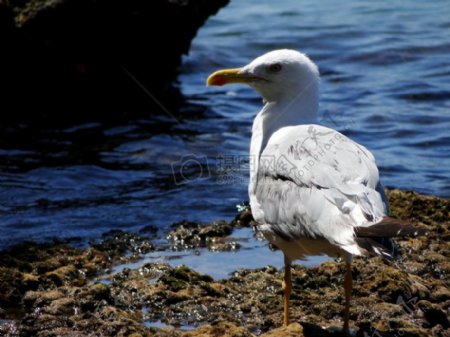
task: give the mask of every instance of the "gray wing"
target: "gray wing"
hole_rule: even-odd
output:
[[[257,200],[257,221],[263,225],[263,230],[272,231],[288,239],[305,236],[314,238],[322,237],[355,255],[360,253],[354,239],[354,227],[369,226],[380,220],[387,214],[388,206],[380,183],[378,170],[373,156],[368,150],[336,131],[319,125],[303,125],[282,128],[272,135],[260,156],[257,180],[251,192]]]

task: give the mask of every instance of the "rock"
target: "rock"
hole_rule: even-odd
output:
[[[166,238],[169,242],[173,250],[178,250],[193,249],[201,247],[206,247],[212,251],[225,251],[236,250],[240,248],[239,244],[233,241],[225,241],[225,238],[232,234],[234,222],[230,223],[230,224],[222,220],[205,225],[184,221],[171,225],[174,229],[170,231]]]
[[[45,116],[54,111],[52,118],[58,117],[57,112],[66,119],[70,111],[81,113],[105,113],[143,110],[162,110],[151,96],[161,101],[170,94],[172,102],[180,95],[169,85],[174,79],[183,54],[188,52],[191,41],[208,17],[227,4],[229,0],[164,0],[146,1],[140,0],[126,1],[88,0],[83,1],[71,0],[13,0],[0,2],[0,43],[1,49],[0,64],[2,99],[0,110],[10,112],[14,111]],[[2,120],[15,117],[10,113],[1,115]],[[142,87],[152,94],[149,96]]]
[[[304,336],[303,332],[303,328],[300,324],[296,323],[292,323],[286,327],[282,327],[274,329],[268,332],[261,335],[261,337],[300,337]]]
[[[437,305],[429,302],[429,301],[422,300],[417,303],[417,305],[423,313],[425,318],[426,318],[432,328],[433,327],[439,324],[445,329],[450,328],[450,322],[447,314]]]
[[[242,227],[248,227],[254,224],[254,219],[251,212],[250,207],[247,205],[239,205],[240,210],[241,209],[232,222],[233,227],[239,228]]]
[[[432,299],[435,301],[444,302],[442,301],[450,300],[450,290],[447,288],[442,286],[438,286],[436,290],[434,291],[432,295]]]
[[[83,274],[73,265],[69,264],[58,268],[50,272],[46,273],[42,276],[44,280],[54,284],[57,286],[61,286],[65,284],[70,283],[76,285],[84,285],[86,281]]]
[[[0,326],[0,333],[24,336],[86,336],[95,331],[96,336],[203,337],[221,336],[248,337],[257,335],[266,337],[285,336],[302,336],[333,337],[342,336],[341,330],[344,305],[343,281],[345,271],[344,264],[338,261],[328,261],[314,267],[294,266],[292,273],[293,288],[290,311],[292,325],[283,328],[282,271],[269,266],[253,270],[246,269],[238,270],[228,279],[216,280],[185,266],[173,267],[164,263],[146,263],[136,268],[126,268],[114,275],[101,276],[102,283],[92,281],[101,271],[109,270],[114,263],[139,259],[142,255],[138,248],[144,242],[151,244],[146,238],[127,232],[114,232],[108,234],[103,242],[82,250],[60,244],[25,244],[0,253],[0,319],[11,319],[11,323]],[[435,214],[449,209],[450,201],[408,192],[390,191],[389,195],[396,214],[404,212],[405,220],[426,225],[430,232],[426,237],[397,239],[404,258],[393,262],[385,262],[378,258],[364,257],[355,258],[352,267],[354,286],[350,317],[350,323],[357,336],[450,337],[449,309],[450,305],[450,281],[448,277],[450,252],[446,239],[450,231],[450,220]],[[217,222],[206,226],[186,222],[173,229],[172,233],[191,245],[193,237],[206,247],[209,241],[218,240],[227,241],[234,227],[232,223]],[[400,208],[402,199],[407,210]],[[188,326],[190,331],[182,330]]]
[[[194,331],[185,333],[180,336],[184,337],[255,337],[249,331],[242,327],[239,327],[231,323],[225,322],[220,322],[213,325],[208,325],[200,328]]]
[[[154,250],[154,246],[149,241],[147,237],[125,232],[120,230],[114,230],[103,234],[104,241],[93,245],[95,249],[102,252],[107,255],[109,259],[117,263],[119,261],[123,263],[136,260],[143,254],[148,253]]]

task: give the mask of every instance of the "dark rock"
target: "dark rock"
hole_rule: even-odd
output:
[[[439,306],[428,301],[422,300],[417,303],[417,305],[424,314],[424,316],[430,324],[431,328],[439,324],[445,329],[450,328],[450,323],[449,319],[447,315]]]
[[[227,251],[239,249],[240,245],[235,242],[226,242],[225,238],[231,234],[233,230],[233,223],[228,223],[224,221],[216,221],[210,224],[203,225],[198,223],[184,221],[171,225],[174,229],[169,232],[167,238],[172,248],[176,250],[191,249],[202,247],[206,247],[213,251]]]
[[[104,253],[109,256],[110,259],[116,262],[120,261],[124,262],[138,259],[141,254],[149,253],[154,250],[154,246],[149,242],[147,237],[134,234],[135,233],[130,233],[119,230],[113,230],[103,234],[104,240],[97,244],[93,245],[95,249]]]
[[[67,112],[74,111],[81,113],[105,113],[143,110],[162,110],[156,100],[165,102],[169,94],[173,103],[179,92],[171,86],[181,60],[181,55],[188,52],[191,41],[208,17],[227,4],[229,0],[185,0],[181,1],[165,0],[145,1],[141,0],[123,1],[91,0],[13,0],[0,2],[0,47],[2,51],[0,58],[0,87],[2,94],[0,110],[9,112],[2,115],[2,120],[13,117],[12,111],[33,114],[37,113],[42,117],[53,111],[67,118]]]
[[[247,227],[251,226],[254,222],[254,219],[250,210],[246,210],[239,213],[238,214],[235,218],[234,221],[234,223],[236,227]]]

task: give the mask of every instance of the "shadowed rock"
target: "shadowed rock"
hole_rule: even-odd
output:
[[[0,109],[6,113],[2,114],[2,119],[17,117],[12,111],[28,114],[47,114],[53,111],[65,116],[69,111],[97,113],[105,113],[142,110],[161,110],[155,99],[163,101],[170,95],[172,103],[179,94],[170,84],[174,79],[183,54],[187,54],[191,41],[208,17],[227,4],[229,0],[157,0],[153,1],[135,0],[130,1],[86,0],[9,0],[0,2],[0,78],[1,96]]]

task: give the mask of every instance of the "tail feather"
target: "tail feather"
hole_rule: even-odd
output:
[[[407,222],[389,217],[384,217],[381,221],[370,226],[366,227],[355,227],[355,233],[356,237],[366,237],[375,238],[403,236],[416,236],[425,235],[427,232],[427,230],[423,228],[418,228]]]
[[[358,245],[369,252],[370,254],[380,256],[391,261],[399,256],[397,248],[391,237],[412,236],[427,235],[427,230],[423,228],[418,228],[404,221],[385,216],[381,221],[370,226],[366,227],[355,227],[355,240]]]

